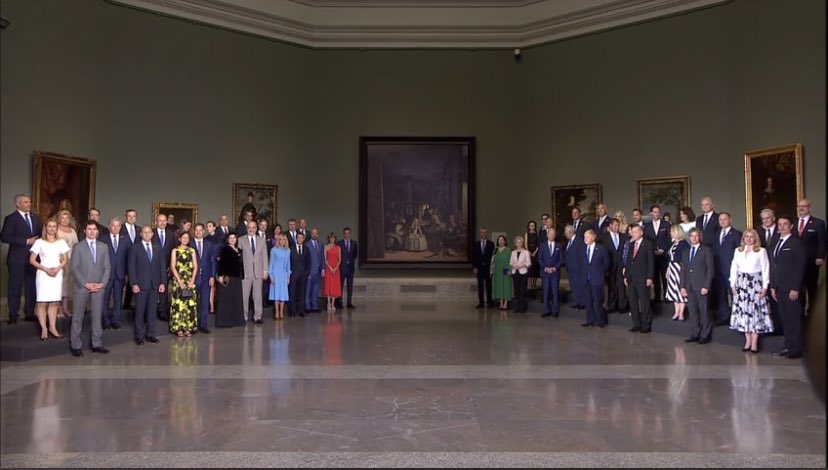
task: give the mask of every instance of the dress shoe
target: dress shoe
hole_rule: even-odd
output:
[[[12,325],[16,324],[18,320],[17,318],[8,318],[6,322],[7,324]]]
[[[202,327],[198,328],[198,331],[204,334],[209,334],[212,332],[207,328],[200,328]],[[261,323],[261,320],[260,321]]]
[[[641,331],[641,327],[637,327],[637,326],[629,329],[629,332],[633,333]]]
[[[707,344],[711,342],[711,339],[709,338],[700,338],[698,342],[700,344]]]
[[[751,351],[751,348],[749,347],[743,347],[742,350],[742,352],[746,352]]]
[[[356,307],[352,304],[348,304],[347,307],[349,309],[355,309]]]
[[[724,326],[729,324],[729,321],[727,320],[719,320],[715,322],[716,327],[717,326]]]
[[[144,344],[144,340],[143,340],[139,338],[135,338],[134,341],[137,344],[135,345],[139,345],[139,346]]]
[[[479,303],[474,307],[478,309],[485,307],[483,303]]]
[[[685,339],[685,341],[686,343],[690,343],[699,342],[700,338],[698,337],[692,337]]]
[[[305,316],[305,314],[304,313],[300,313],[298,314],[299,316],[304,318]]]
[[[552,316],[552,313],[550,312],[548,312],[543,314],[542,313],[541,317],[548,317]]]
[[[606,324],[602,323],[596,325],[600,328],[605,328]]]
[[[259,319],[255,320],[254,319],[254,323],[259,325],[263,324],[263,320]]]
[[[802,353],[792,353],[788,352],[786,356],[789,359],[797,359],[802,358]]]
[[[110,325],[108,324],[104,324],[106,325],[102,325],[102,329],[104,330],[108,330],[110,329]]]
[[[92,352],[103,354],[105,354],[109,353],[109,350],[102,346],[98,347],[94,347],[92,348]]]
[[[755,349],[750,349],[750,352],[754,354],[757,354],[761,351],[758,348],[757,349],[753,350]]]
[[[116,323],[117,324],[112,324],[111,327],[114,330],[121,330],[122,328],[122,326],[121,325]]]
[[[81,349],[70,349],[72,355],[76,357],[82,357],[83,355],[83,353]]]
[[[783,349],[783,350],[776,351],[772,353],[773,356],[780,357],[787,357],[788,355],[788,351],[787,349]]]
[[[642,328],[640,331],[641,334],[649,334],[651,331],[651,329],[649,328]]]
[[[144,339],[147,341],[147,342],[155,344],[159,343],[160,341],[157,337],[151,336],[149,336]]]
[[[590,327],[595,325],[592,323],[586,322],[588,323],[584,323],[580,325],[583,327]]]

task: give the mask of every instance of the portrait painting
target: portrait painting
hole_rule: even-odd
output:
[[[587,223],[592,223],[595,219],[596,215],[596,207],[598,203],[602,202],[602,189],[601,184],[595,184],[556,186],[551,187],[552,211],[551,211],[554,222],[554,226],[561,235],[565,226],[573,221],[572,215],[572,210],[576,207],[580,209],[581,215],[581,220]]]
[[[678,176],[676,177],[665,177],[642,179],[638,179],[637,183],[638,199],[638,206],[645,215],[645,220],[649,220],[650,207],[657,204],[660,208],[663,220],[673,223],[678,223],[679,208],[689,206],[690,198],[690,181],[689,176]]]
[[[760,212],[766,208],[773,209],[778,216],[784,214],[795,217],[797,202],[804,197],[803,178],[803,161],[802,144],[794,144],[772,148],[745,152],[746,214],[747,227],[753,227],[761,221]]]
[[[471,137],[444,138],[362,137],[360,141],[360,242],[364,248],[360,252],[360,264],[368,266],[397,267],[456,267],[470,263],[470,245],[474,230],[474,173],[475,139]]]
[[[36,151],[34,156],[32,202],[34,210],[45,220],[54,216],[61,210],[65,209],[69,211],[76,220],[85,220],[89,209],[95,205],[95,191],[97,162],[94,160],[48,152]]]
[[[267,218],[272,227],[278,220],[278,186],[274,185],[245,183],[233,183],[233,209],[236,219],[236,225],[241,224],[244,220],[244,213],[250,211],[253,213],[253,219],[258,220],[262,218]]]
[[[152,221],[154,226],[158,215],[163,214],[167,216],[169,227],[173,227],[177,229],[182,220],[188,220],[194,224],[198,222],[198,204],[192,203],[164,202],[154,202],[152,208]]]

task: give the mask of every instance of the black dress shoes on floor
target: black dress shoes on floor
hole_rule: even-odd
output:
[[[16,324],[18,320],[16,319],[18,318],[8,318],[6,322],[7,324],[12,325]]]
[[[356,307],[352,304],[348,304],[347,307],[347,309],[356,309]]]
[[[209,334],[212,332],[207,328],[200,328],[202,327],[198,328],[198,331],[204,334]]]
[[[776,351],[772,353],[773,356],[778,357],[787,357],[788,355],[788,350],[786,349],[781,349],[783,350]]]
[[[144,344],[144,340],[143,340],[139,338],[135,338],[134,340],[135,344],[140,346]]]
[[[160,341],[157,337],[151,336],[149,336],[144,339],[147,341],[147,342],[155,344],[159,343]]]
[[[552,316],[552,313],[550,312],[548,312],[543,314],[542,313],[541,317],[548,317]]]
[[[109,353],[109,350],[102,346],[100,347],[94,347],[92,348],[92,352],[98,353],[101,354],[105,354]]]
[[[641,334],[649,334],[651,331],[651,329],[649,328],[642,328],[640,331]]]
[[[81,349],[70,349],[72,355],[76,357],[82,357],[83,355],[83,353]]]
[[[700,338],[698,337],[692,337],[685,339],[685,341],[686,343],[690,343],[699,342]]]
[[[595,325],[592,323],[586,322],[588,323],[584,323],[580,325],[583,327],[590,327]]]
[[[478,309],[485,307],[483,303],[479,303],[474,307]]]
[[[707,344],[711,342],[711,339],[709,338],[700,338],[698,341],[699,344]]]
[[[629,332],[633,333],[641,331],[641,328],[639,327],[633,327],[629,329]]]
[[[263,320],[259,319],[255,320],[254,319],[254,323],[258,325],[259,325],[263,324]],[[304,316],[301,314],[300,314],[300,315]]]

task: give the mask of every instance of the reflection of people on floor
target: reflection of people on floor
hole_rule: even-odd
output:
[[[422,230],[418,219],[414,217],[409,229],[409,234],[406,241],[406,251],[419,252],[426,251],[428,248],[427,240]]]

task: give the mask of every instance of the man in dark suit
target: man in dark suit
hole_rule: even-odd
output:
[[[235,230],[238,237],[247,236],[248,232],[248,223],[255,220],[255,211],[247,210],[242,213],[243,220],[237,226]]]
[[[167,269],[167,281],[169,278],[171,253],[177,244],[175,232],[168,226],[166,214],[158,214],[156,218],[156,226],[153,232],[153,242],[160,247],[160,253],[164,258]],[[163,321],[168,321],[170,312],[170,301],[168,293],[164,293],[159,296],[158,311],[158,318]]]
[[[556,241],[556,235],[555,230],[552,226],[552,220],[547,218],[547,231],[548,235],[547,240],[538,244],[538,260],[542,283],[542,302],[544,306],[544,312],[541,317],[553,316],[557,318],[560,310],[559,297],[560,271],[564,263],[564,256],[562,247]]]
[[[603,235],[606,231],[610,223],[610,218],[607,213],[607,206],[603,203],[599,203],[596,207],[596,220],[592,223],[592,229],[596,235],[596,243],[603,243]]]
[[[769,257],[773,252],[774,248],[779,239],[779,235],[776,218],[774,210],[765,208],[760,212],[761,221],[761,225],[756,228],[760,238],[761,246],[765,248]],[[774,331],[769,335],[778,336],[783,334],[783,326],[779,315],[777,302],[770,296],[767,297],[770,308],[770,314]]]
[[[716,325],[729,325],[731,310],[729,299],[732,295],[729,279],[731,266],[735,249],[741,245],[742,232],[732,227],[731,215],[727,212],[719,213],[719,223],[720,229],[714,244],[714,259],[716,267],[714,281],[717,306]]]
[[[784,348],[773,355],[793,359],[802,357],[803,339],[802,326],[805,308],[804,290],[806,286],[806,268],[808,260],[807,250],[801,239],[793,235],[794,226],[792,220],[787,216],[779,216],[778,221],[778,229],[780,233],[780,238],[773,251],[770,262],[770,285],[772,297],[777,301],[780,315],[784,329]]]
[[[692,228],[688,235],[690,247],[682,256],[680,282],[680,289],[682,296],[688,298],[688,312],[693,318],[693,326],[690,336],[685,342],[697,342],[701,344],[709,343],[711,339],[712,329],[709,301],[714,279],[715,269],[714,256],[712,250],[709,246],[702,244],[703,238],[701,228]]]
[[[548,241],[548,236],[547,227],[550,226],[547,221],[551,218],[548,213],[543,213],[541,217],[540,225],[540,229],[538,233],[538,244],[544,243]]]
[[[318,229],[312,228],[310,231],[310,240],[305,243],[309,256],[310,262],[305,300],[306,311],[311,312],[320,312],[318,301],[321,289],[322,278],[324,274],[325,265],[324,252],[324,245],[319,240]]]
[[[210,334],[209,326],[210,294],[214,285],[217,268],[215,257],[216,251],[210,239],[205,236],[205,226],[200,223],[196,223],[194,227],[194,236],[190,242],[190,246],[195,249],[195,253],[198,260],[198,272],[196,275],[196,288],[198,292],[198,307],[199,311],[198,326],[198,331],[205,334]]]
[[[655,264],[654,259],[655,251],[651,242],[644,239],[644,231],[640,226],[636,226],[631,229],[631,241],[627,258],[627,263],[624,269],[625,286],[627,287],[632,321],[633,325],[629,332],[638,332],[645,334],[651,332],[652,316],[650,294],[650,288],[653,284],[653,277],[655,270]]]
[[[297,242],[295,246],[291,248],[290,263],[291,272],[289,286],[290,308],[290,317],[294,317],[298,314],[300,317],[304,317],[305,310],[306,292],[307,283],[311,268],[311,256],[309,250],[304,244],[304,234],[297,233]]]
[[[628,302],[623,277],[623,254],[628,239],[626,234],[620,232],[620,220],[611,217],[608,225],[608,229],[603,238],[603,244],[608,250],[610,257],[610,266],[608,278],[607,307],[607,313],[622,312],[626,312],[628,308]]]
[[[93,207],[89,209],[88,214],[88,220],[94,221],[98,230],[98,240],[109,236],[109,231],[108,227],[100,223],[101,214],[99,210]]]
[[[583,259],[582,253],[584,245],[582,237],[578,237],[573,226],[567,225],[564,230],[564,234],[567,241],[564,250],[564,262],[567,269],[567,274],[569,285],[570,301],[570,307],[577,309],[585,309],[585,304],[582,279]]]
[[[631,219],[630,224],[634,224],[639,226],[642,227],[644,226],[643,213],[640,208],[634,208],[631,213]]]
[[[121,221],[118,217],[110,219],[108,234],[104,237],[99,237],[100,241],[107,245],[109,249],[110,273],[109,279],[104,292],[102,328],[107,329],[112,328],[116,330],[121,330],[121,313],[124,287],[128,270],[128,259],[130,244],[127,236],[121,234]],[[112,309],[108,306],[112,299]]]
[[[343,239],[337,242],[341,249],[342,254],[340,283],[343,287],[343,298],[345,293],[344,288],[346,280],[348,285],[347,290],[347,308],[351,309],[355,308],[352,302],[353,288],[353,282],[356,264],[358,257],[358,245],[356,241],[351,239],[352,230],[348,227],[343,228]]]
[[[288,229],[286,233],[285,233],[287,237],[289,245],[291,249],[296,246],[297,242],[297,237],[298,233],[297,226],[297,222],[295,218],[288,218]]]
[[[41,235],[43,230],[41,219],[35,214],[31,213],[31,199],[29,195],[19,194],[14,197],[16,210],[5,217],[0,238],[2,242],[9,245],[7,257],[8,277],[8,301],[9,313],[8,324],[15,324],[18,320],[22,294],[25,288],[26,303],[24,310],[25,321],[36,321],[35,311],[36,297],[36,270],[29,262],[30,248]]]
[[[719,214],[714,211],[714,205],[711,197],[704,197],[701,201],[702,214],[697,217],[696,222],[696,227],[703,232],[701,238],[703,244],[714,249],[720,227],[718,223],[719,218]]]
[[[167,283],[167,262],[159,245],[153,241],[153,229],[148,225],[141,228],[140,237],[132,246],[129,253],[128,270],[130,274],[130,289],[135,296],[136,303],[133,334],[136,344],[141,345],[146,341],[152,343],[160,342],[155,335],[155,319],[160,295],[165,295]]]
[[[300,219],[299,218],[297,232],[302,233],[305,237],[305,238],[306,243],[309,239],[309,232],[307,228],[307,224],[306,220],[304,218]]]
[[[589,224],[581,220],[581,210],[577,207],[573,207],[571,211],[572,222],[571,224],[576,235],[583,242],[583,235],[585,231],[589,228]]]
[[[586,310],[586,322],[581,327],[596,326],[603,328],[606,324],[606,316],[603,306],[603,297],[606,274],[610,267],[610,259],[606,248],[596,242],[596,233],[590,228],[584,235],[584,265],[582,279],[585,296]]]
[[[220,238],[221,244],[220,242],[219,247],[223,248],[225,243],[226,239],[230,232],[238,232],[229,226],[229,218],[226,214],[222,214],[219,219],[218,227],[217,225],[216,230],[216,236]],[[221,249],[218,250],[221,251]]]
[[[120,234],[126,238],[128,253],[134,243],[140,242],[141,234],[141,227],[136,224],[137,220],[137,211],[133,209],[129,209],[125,211],[125,218],[120,230],[121,230]],[[128,309],[132,308],[133,293],[131,288],[129,286],[129,273],[127,269],[126,282],[126,288],[124,294],[123,308]]]
[[[811,215],[811,204],[809,200],[804,199],[799,201],[797,206],[798,220],[793,234],[802,240],[806,251],[806,265],[807,309],[813,303],[816,298],[818,286],[819,271],[825,260],[826,254],[826,222]]]
[[[479,229],[480,239],[478,243],[473,246],[471,254],[473,269],[477,279],[478,301],[476,308],[484,308],[484,291],[485,295],[486,305],[493,306],[491,276],[490,274],[491,262],[494,251],[494,243],[488,239],[488,231],[485,227]]]
[[[650,209],[652,219],[644,224],[644,237],[654,245],[654,255],[655,271],[653,276],[654,286],[654,301],[657,305],[660,313],[660,302],[663,300],[662,295],[666,290],[666,272],[669,264],[669,260],[665,253],[670,249],[672,242],[670,231],[672,227],[670,223],[661,219],[661,210],[659,205],[653,205]]]

